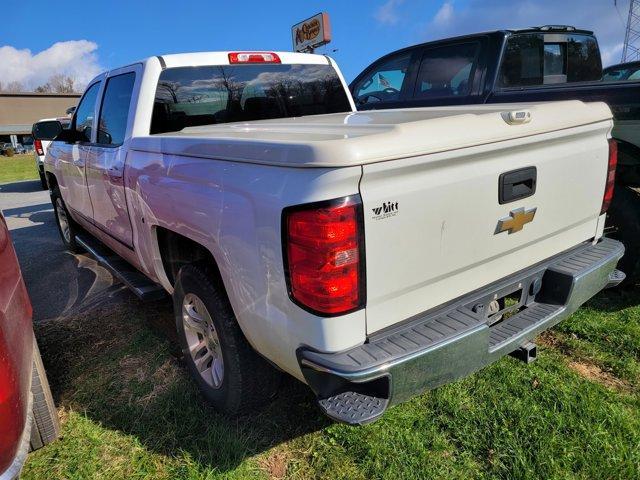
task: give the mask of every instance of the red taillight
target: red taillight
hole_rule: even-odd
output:
[[[35,139],[34,142],[34,147],[36,151],[36,152],[39,156],[43,156],[45,154],[44,153],[41,140],[39,139]]]
[[[361,308],[364,304],[364,257],[362,215],[362,209],[358,197],[346,197],[335,200],[285,209],[283,213],[285,266],[287,271],[287,280],[290,296],[299,305],[311,312],[325,316],[339,315]]]
[[[229,61],[231,64],[244,63],[281,63],[280,59],[278,55],[272,52],[233,52],[228,54]]]
[[[615,174],[618,156],[618,145],[617,141],[613,139],[609,139],[609,153],[607,173],[606,182],[602,205],[601,210],[601,214],[606,213],[611,203],[612,198],[613,198],[615,182]]]

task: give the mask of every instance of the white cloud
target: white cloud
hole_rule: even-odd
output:
[[[377,21],[383,24],[388,25],[394,25],[398,23],[400,17],[397,11],[398,6],[402,4],[404,0],[388,0],[377,9],[374,15]]]
[[[443,4],[434,17],[433,23],[440,26],[445,26],[449,24],[452,20],[454,16],[454,10],[452,2],[447,1]]]
[[[0,82],[7,84],[15,81],[20,82],[26,89],[32,89],[47,82],[51,75],[58,74],[68,75],[76,80],[76,85],[81,88],[96,75],[103,70],[98,61],[96,51],[98,47],[96,43],[85,40],[76,40],[72,41],[58,42],[45,50],[34,54],[28,49],[18,49],[12,46],[0,46]]]
[[[624,45],[623,41],[619,43],[614,45],[600,45],[600,49],[602,58],[602,62],[604,66],[615,64],[620,62]]]
[[[442,1],[441,7],[426,25],[424,39],[429,40],[498,29],[518,28],[551,24],[564,24],[595,31],[603,54],[603,65],[619,62],[624,38],[626,16],[629,6],[629,0],[618,0],[618,12],[614,6],[614,2],[605,0],[594,1],[574,0],[520,0],[516,2],[512,0],[469,0],[463,4],[456,4],[455,11],[452,0]]]

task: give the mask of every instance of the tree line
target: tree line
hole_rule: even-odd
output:
[[[32,91],[39,93],[79,93],[79,86],[74,78],[70,76],[62,74],[55,74],[48,78],[47,82],[31,90],[25,87],[23,83],[18,81],[14,81],[6,83],[0,82],[0,92],[14,93]]]

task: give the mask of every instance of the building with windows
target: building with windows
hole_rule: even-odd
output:
[[[76,106],[81,94],[35,93],[31,92],[25,93],[16,93],[0,92],[0,142],[10,142],[15,145],[19,143],[28,144],[32,143],[31,134],[32,124],[43,118],[52,118],[66,116],[69,109]]]

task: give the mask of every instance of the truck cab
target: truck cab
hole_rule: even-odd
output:
[[[567,99],[566,91],[555,88],[566,84],[573,86],[601,81],[602,67],[597,40],[591,31],[562,26],[545,26],[528,29],[495,31],[439,40],[405,48],[389,54],[376,61],[357,76],[350,86],[358,110],[501,102],[510,102]]]

